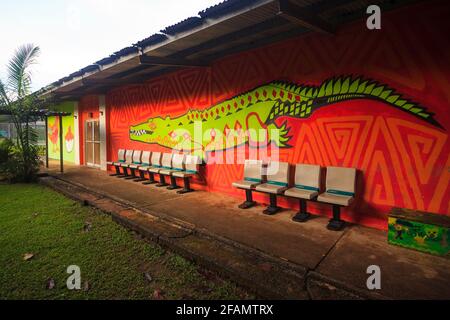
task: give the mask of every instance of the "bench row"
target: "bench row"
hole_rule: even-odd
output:
[[[159,174],[159,183],[155,185],[158,187],[168,186],[167,189],[172,190],[181,188],[176,184],[176,178],[182,178],[184,182],[184,188],[176,193],[182,194],[193,191],[190,187],[189,179],[198,173],[200,159],[198,156],[182,154],[164,153],[147,151],[118,149],[118,162],[107,162],[108,165],[115,167],[116,173],[110,176],[116,176],[120,178],[131,179],[136,182],[145,181],[143,184],[155,184],[154,174]],[[171,181],[170,185],[165,181],[165,176],[169,176]],[[148,182],[145,176],[146,172],[148,175]]]
[[[306,200],[330,204],[333,206],[333,217],[328,224],[327,228],[331,230],[341,230],[345,223],[340,218],[340,208],[351,204],[355,198],[355,189],[356,169],[352,168],[334,167],[327,167],[325,191],[320,194],[321,168],[319,165],[295,164],[295,180],[294,185],[289,185],[290,173],[290,167],[289,163],[272,161],[265,166],[261,160],[246,160],[244,166],[244,179],[233,183],[233,186],[246,191],[246,201],[238,207],[245,209],[249,208],[255,205],[252,196],[252,191],[255,191],[269,194],[270,198],[270,204],[264,212],[266,214],[274,214],[281,210],[277,205],[277,195],[282,195],[287,197],[299,199],[300,205],[300,209],[293,219],[294,221],[305,222],[310,216],[306,209]]]

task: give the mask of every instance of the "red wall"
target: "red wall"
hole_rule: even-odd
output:
[[[385,83],[406,97],[424,106],[435,114],[435,118],[445,129],[439,129],[406,113],[376,101],[358,100],[343,102],[316,110],[309,119],[287,119],[293,133],[292,148],[280,150],[280,160],[292,163],[311,163],[327,165],[355,167],[362,171],[357,184],[357,203],[344,212],[344,219],[380,228],[387,228],[386,215],[392,205],[446,214],[450,212],[449,199],[450,160],[448,143],[450,88],[450,41],[448,36],[450,8],[445,1],[434,1],[383,14],[381,31],[368,31],[363,20],[341,28],[335,36],[312,34],[231,56],[216,62],[211,68],[191,68],[154,79],[143,85],[119,88],[108,93],[106,99],[109,127],[108,159],[116,159],[119,148],[168,151],[158,146],[129,141],[128,127],[160,114],[173,117],[184,114],[189,108],[204,108],[265,83],[282,79],[297,83],[318,85],[326,79],[336,76],[354,74]],[[242,192],[232,188],[230,183],[243,177],[243,165],[222,165],[207,165],[195,187],[207,190],[228,193],[243,197]],[[311,212],[329,215],[331,210],[328,206],[310,204]],[[84,114],[95,101],[91,98],[81,103]],[[297,208],[297,203],[281,200],[280,204]],[[258,200],[268,202],[264,196],[258,196]]]

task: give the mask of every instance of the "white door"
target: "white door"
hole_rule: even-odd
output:
[[[89,166],[96,167],[100,167],[100,126],[98,120],[87,120],[85,126],[85,163]]]

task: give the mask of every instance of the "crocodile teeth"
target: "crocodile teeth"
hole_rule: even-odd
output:
[[[147,134],[147,130],[143,129],[139,130],[131,130],[130,132],[132,135],[139,136],[146,134]]]

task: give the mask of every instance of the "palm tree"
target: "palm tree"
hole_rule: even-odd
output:
[[[37,132],[28,124],[37,120],[36,115],[36,111],[41,103],[38,98],[37,94],[31,93],[31,66],[36,63],[36,59],[40,52],[39,47],[31,44],[27,44],[18,48],[9,62],[7,66],[7,75],[5,84],[0,79],[0,112],[9,114],[17,132],[15,144],[14,157],[16,176],[19,180],[30,181],[35,177],[39,166],[39,159],[37,149]]]

